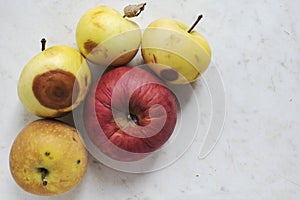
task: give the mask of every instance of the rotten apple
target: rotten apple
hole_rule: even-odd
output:
[[[154,72],[164,80],[173,84],[187,84],[198,80],[208,67],[211,60],[211,52],[210,45],[202,34],[194,30],[195,27],[202,17],[200,14],[195,23],[190,27],[181,22],[174,19],[167,19],[163,18],[153,21],[145,30],[143,35],[141,52],[144,60]]]
[[[26,109],[36,115],[42,117],[52,118],[64,116],[78,106],[84,99],[90,86],[91,78],[91,73],[88,64],[82,55],[75,48],[62,45],[53,46],[45,49],[45,40],[42,40],[42,51],[31,59],[22,70],[18,83],[18,95],[20,100]]]
[[[87,11],[79,20],[76,31],[76,41],[79,49],[86,58],[96,64],[106,66],[110,65],[114,66],[123,65],[131,61],[137,53],[141,42],[142,34],[138,24],[128,19],[130,17],[137,16],[144,8],[145,4],[141,4],[141,5],[125,7],[123,15],[118,11],[111,7],[103,5],[97,6]]]

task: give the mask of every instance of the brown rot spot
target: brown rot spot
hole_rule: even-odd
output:
[[[178,72],[172,69],[165,69],[160,72],[160,76],[167,81],[173,81],[178,79],[179,77],[179,76]]]
[[[84,49],[88,52],[86,53],[90,53],[93,49],[97,47],[98,44],[93,41],[89,40],[84,43]]]
[[[75,76],[71,73],[60,69],[55,69],[57,70],[52,70],[36,76],[34,79],[32,87],[33,92],[39,103],[48,108],[55,109],[61,109],[66,108],[72,105],[73,101],[72,100],[76,100],[79,92],[79,85],[77,81]]]

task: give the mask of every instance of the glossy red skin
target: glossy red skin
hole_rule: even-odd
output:
[[[173,93],[158,79],[153,75],[145,70],[137,67],[123,66],[111,70],[104,74],[94,85],[86,100],[84,111],[84,121],[86,130],[88,135],[91,140],[103,153],[112,158],[121,161],[132,161],[141,159],[162,146],[170,137],[175,127],[177,119],[177,110],[176,99]],[[138,117],[138,125],[128,118],[128,111]],[[121,129],[117,122],[123,122],[124,127]],[[152,107],[151,116],[149,115],[150,107]],[[114,118],[114,113],[121,118]]]

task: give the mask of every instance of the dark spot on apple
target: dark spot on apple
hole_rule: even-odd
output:
[[[200,63],[200,59],[198,55],[195,55],[195,58],[198,63]]]
[[[50,152],[45,152],[45,156],[47,156],[47,158],[50,154]]]
[[[36,76],[33,81],[32,88],[33,92],[39,103],[48,108],[55,109],[61,109],[66,108],[72,105],[73,99],[76,100],[79,92],[79,85],[77,80],[75,76],[71,73],[60,69],[55,69],[57,70],[52,70]]]
[[[169,81],[173,81],[178,79],[179,77],[179,76],[178,72],[172,69],[165,69],[161,71],[160,74],[160,75],[164,80]]]
[[[88,85],[88,77],[86,76],[84,77],[85,87],[89,86]]]
[[[154,63],[157,63],[157,59],[155,55],[153,53],[153,59]]]
[[[89,40],[84,43],[84,49],[88,52],[86,53],[90,53],[93,49],[97,47],[98,44],[96,42]]]
[[[78,142],[75,137],[72,137],[72,140],[77,143],[78,143]]]
[[[81,162],[81,160],[77,160],[77,164],[80,164]]]
[[[201,75],[199,71],[195,76],[194,79],[195,80],[196,79]]]

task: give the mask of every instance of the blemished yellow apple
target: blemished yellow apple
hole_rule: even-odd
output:
[[[93,63],[104,66],[114,66],[123,65],[130,62],[136,55],[140,46],[142,34],[138,24],[130,20],[124,14],[124,16],[118,11],[111,7],[103,5],[100,5],[89,10],[81,17],[77,25],[76,34],[76,41],[79,49],[84,56]]]
[[[9,158],[10,170],[14,179],[19,186],[26,191],[33,194],[45,196],[51,196],[64,193],[70,190],[80,183],[86,172],[88,161],[88,154],[83,140],[80,134],[76,129],[69,125],[54,119],[40,119],[30,123],[22,129],[15,139],[11,148]]]
[[[142,48],[141,48],[143,59],[156,74],[166,81],[173,84],[187,84],[195,81],[203,74],[210,64],[211,58],[211,50],[207,41],[203,35],[193,29],[203,15],[200,15],[197,20],[191,28],[188,26],[174,19],[165,19],[167,18],[158,19],[149,24],[147,28],[145,29],[142,40]]]
[[[18,95],[21,102],[22,102],[26,109],[38,116],[51,118],[63,116],[78,106],[84,99],[88,91],[91,81],[91,73],[88,65],[84,57],[75,48],[61,45],[51,47],[42,51],[31,59],[22,70],[18,83]]]

